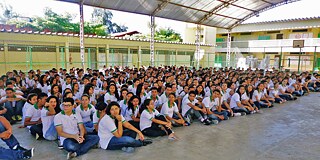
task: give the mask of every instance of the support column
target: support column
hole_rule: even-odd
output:
[[[130,58],[131,54],[131,50],[129,46],[127,50],[128,52],[127,59],[126,66],[130,66],[130,64],[132,60],[131,56]]]
[[[65,57],[63,57],[64,61],[64,68],[68,70],[70,66],[69,60],[70,56],[69,49],[69,42],[66,42],[65,45],[65,52],[64,53],[66,54],[62,55]]]
[[[84,23],[83,8],[83,0],[80,0],[80,5],[79,3],[80,7],[80,48],[81,64],[82,68],[85,69],[84,58],[85,49],[84,46]]]
[[[140,68],[141,64],[141,55],[142,49],[141,51],[141,46],[139,46],[138,49],[138,61],[137,68]]]
[[[109,52],[110,54],[109,48],[110,50],[109,45],[110,44],[106,44],[105,48],[106,58],[105,56],[106,64],[105,63],[106,67],[109,67],[109,62],[108,64],[109,56]]]
[[[283,65],[282,60],[283,60],[282,55],[283,57],[282,46],[281,49],[279,61],[279,69],[281,72],[283,67],[281,66]]]
[[[95,68],[99,70],[100,66],[99,57],[99,48],[100,47],[96,46],[95,59]]]
[[[317,47],[315,47],[314,54],[314,58],[312,59],[314,59],[313,63],[313,67],[312,71],[314,72],[315,71],[315,67],[317,67],[317,58],[316,53],[317,55],[316,50],[317,52]]]
[[[227,46],[227,50],[226,61],[226,66],[229,67],[230,67],[231,55],[231,30],[228,30]]]
[[[300,69],[301,63],[300,65],[301,61],[301,52],[302,48],[300,47],[299,57],[298,62],[298,73],[300,73]]]
[[[59,69],[58,65],[59,59],[59,55],[60,53],[59,46],[60,45],[56,44],[56,57],[55,55],[56,59],[56,67],[55,65],[56,69],[60,70]]]
[[[151,27],[151,32],[150,47],[150,57],[151,65],[153,68],[154,64],[154,44],[155,28],[155,17],[153,16],[151,16],[151,24],[150,29]]]
[[[9,55],[8,52],[8,44],[6,43],[4,43],[4,62],[5,62],[4,66],[5,70],[4,68],[5,73],[4,71],[5,74],[8,70],[8,67],[6,61],[7,63],[7,55]]]
[[[195,57],[196,63],[196,68],[199,69],[200,64],[199,60],[200,62],[200,39],[201,29],[201,25],[199,24],[197,24],[196,33],[196,53]]]
[[[178,68],[179,66],[177,64],[178,54],[178,50],[175,50],[175,64]]]

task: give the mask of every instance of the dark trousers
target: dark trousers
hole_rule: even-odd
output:
[[[169,136],[172,132],[173,131],[169,128],[165,126],[162,126],[166,129],[164,130],[162,130],[159,126],[159,124],[153,123],[152,122],[152,126],[143,130],[142,133],[147,136],[152,137],[154,137],[163,136],[168,134]],[[164,116],[162,115],[158,116],[156,116],[155,119],[160,120],[166,122],[166,120]]]
[[[139,122],[136,122],[132,120],[128,121],[128,122],[137,129],[140,130],[140,127]]]
[[[32,125],[30,129],[31,134],[34,136],[36,136],[37,133],[40,137],[44,137],[43,136],[42,128],[43,128],[42,124],[38,124],[36,125]]]

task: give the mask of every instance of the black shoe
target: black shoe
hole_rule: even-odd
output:
[[[17,150],[26,151],[28,150],[24,148],[19,145],[13,150]]]
[[[15,120],[11,120],[9,121],[11,125],[15,124],[17,122]]]
[[[210,125],[212,123],[207,119],[205,119],[202,123],[205,125]]]
[[[23,159],[31,159],[29,158],[33,157],[34,152],[34,148],[33,148],[29,150],[26,150],[23,154]]]
[[[140,140],[142,142],[143,146],[145,146],[149,144],[152,144],[152,140],[150,139],[146,139],[142,141]]]

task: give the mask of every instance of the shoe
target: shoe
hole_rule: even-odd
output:
[[[240,116],[245,116],[247,114],[244,112],[239,113],[242,115]]]
[[[238,117],[241,116],[241,113],[234,113],[234,117]]]
[[[40,138],[39,134],[36,133],[35,138],[36,136],[36,140],[38,140]]]
[[[212,120],[211,123],[215,125],[216,125],[220,122],[217,120]]]
[[[123,147],[122,150],[123,151],[127,153],[132,153],[136,150],[132,147]]]
[[[11,120],[9,121],[11,125],[15,124],[17,122],[15,120]]]
[[[12,148],[15,150],[26,151],[28,150],[24,148],[19,145],[16,146]]]
[[[67,158],[68,160],[73,158],[77,156],[76,152],[70,152],[67,154]]]
[[[256,113],[262,114],[264,112],[261,110],[257,110]]]
[[[190,126],[190,123],[186,121],[185,124],[185,126]]]
[[[16,117],[14,116],[11,117],[13,121],[16,121]]]
[[[231,118],[228,117],[223,120],[229,120]]]
[[[294,97],[293,100],[297,100],[297,97]]]
[[[16,118],[17,121],[21,121],[22,119],[23,118],[19,115],[17,115]]]
[[[207,119],[205,119],[205,121],[204,119],[202,123],[205,125],[210,125],[212,123]]]
[[[254,114],[256,112],[252,111],[251,110],[250,114]]]
[[[149,144],[152,144],[152,140],[150,139],[146,139],[142,141],[140,140],[142,142],[143,146],[145,146]]]
[[[60,145],[59,143],[58,148],[59,149],[61,150],[64,149],[63,145]]]
[[[32,148],[32,149],[24,151],[23,154],[23,159],[29,159],[33,157],[34,153],[34,148]]]

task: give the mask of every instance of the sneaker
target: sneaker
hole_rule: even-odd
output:
[[[253,113],[256,113],[258,111],[254,110]]]
[[[59,143],[58,148],[59,149],[61,150],[64,149],[63,145],[60,145]]]
[[[29,158],[33,157],[34,153],[34,148],[32,148],[32,149],[24,151],[23,154],[23,159],[31,159]]]
[[[212,120],[211,123],[215,125],[216,125],[220,122],[217,120]]]
[[[24,148],[19,145],[15,145],[17,146],[13,147],[14,150],[26,151],[28,150]]]
[[[205,121],[204,119],[202,123],[205,125],[210,125],[212,123],[207,119],[205,119]]]
[[[229,120],[231,118],[228,117],[223,120]]]
[[[260,110],[255,111],[260,114],[263,113],[263,112],[264,111]]]
[[[13,121],[16,121],[16,117],[14,116],[11,117]]]
[[[247,114],[244,112],[239,113],[242,115],[240,116],[245,116]]]
[[[238,117],[241,116],[241,113],[234,113],[234,117]]]
[[[17,115],[16,118],[17,121],[21,121],[22,119],[23,118],[19,115]]]
[[[152,144],[152,140],[150,139],[144,139],[143,141],[139,140],[142,142],[143,146],[145,146],[149,144]]]
[[[36,136],[36,140],[38,140],[40,138],[39,134],[36,133],[35,138]]]
[[[186,121],[184,125],[186,126],[190,126],[190,123]]]
[[[68,160],[73,158],[77,156],[76,152],[70,152],[67,154],[67,158]]]
[[[122,150],[123,151],[127,153],[132,153],[136,150],[132,147],[123,147]]]

